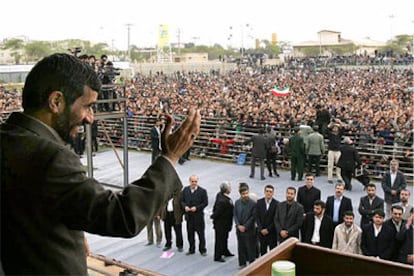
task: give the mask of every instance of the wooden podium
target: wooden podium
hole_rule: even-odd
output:
[[[272,275],[272,263],[279,260],[287,260],[295,263],[296,267],[296,275],[390,275],[394,276],[399,275],[413,275],[413,266],[398,263],[355,254],[345,253],[334,250],[299,242],[297,238],[290,238],[245,268],[240,271],[237,275],[241,276],[250,275]]]

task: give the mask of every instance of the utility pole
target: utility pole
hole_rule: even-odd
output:
[[[180,28],[178,28],[177,33],[178,49],[178,56],[181,62],[181,57],[180,53],[181,43],[180,36],[181,38],[181,32]]]
[[[129,61],[131,60],[130,45],[130,32],[131,26],[134,24],[128,23],[126,24],[127,28],[127,60]]]

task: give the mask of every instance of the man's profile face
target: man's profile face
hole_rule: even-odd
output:
[[[64,110],[60,113],[56,114],[52,123],[52,126],[57,132],[64,141],[70,143],[72,139],[77,135],[80,126],[84,123],[92,124],[94,119],[94,115],[93,106],[97,99],[98,93],[90,88],[85,86],[83,95],[75,100],[75,102],[71,105],[65,104]]]

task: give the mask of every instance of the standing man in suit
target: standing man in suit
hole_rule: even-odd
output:
[[[152,164],[155,160],[161,153],[162,148],[161,147],[161,135],[163,122],[161,118],[158,118],[154,125],[151,129],[151,136],[152,160]]]
[[[398,160],[392,159],[390,163],[390,171],[386,172],[382,179],[382,182],[381,182],[384,193],[385,205],[386,213],[386,217],[389,218],[391,214],[391,208],[392,204],[400,201],[400,191],[406,188],[406,179],[403,173],[398,170],[399,166]]]
[[[165,248],[164,246],[163,251],[166,251],[172,248],[172,229],[174,229],[176,241],[176,246],[179,252],[183,252],[183,242],[182,227],[182,223],[183,211],[181,205],[182,192],[174,194],[173,198],[169,199],[167,203],[161,210],[161,218],[164,222],[164,229],[166,241]]]
[[[384,224],[384,219],[385,215],[384,211],[380,210],[375,210],[373,218],[373,223],[365,225],[362,229],[361,243],[361,247],[362,253],[366,256],[371,256],[379,258],[386,260],[391,260],[394,247],[394,240],[395,238],[392,229]]]
[[[333,171],[335,167],[335,171],[337,180],[342,180],[341,175],[341,169],[337,165],[339,159],[341,154],[340,149],[341,142],[344,131],[344,124],[338,119],[334,119],[329,123],[327,132],[328,140],[328,183],[333,184]]]
[[[215,242],[214,261],[219,262],[225,262],[223,256],[227,257],[234,256],[228,249],[228,240],[229,232],[231,231],[233,222],[233,211],[234,207],[231,199],[229,196],[231,192],[231,187],[230,182],[224,181],[220,186],[220,192],[217,194],[213,208],[213,212],[211,216],[215,232]]]
[[[405,227],[402,228],[398,234],[397,233],[396,239],[401,245],[398,250],[397,255],[397,261],[403,263],[409,264],[412,265],[414,264],[413,245],[413,228],[414,214],[414,210],[412,207],[410,211],[409,210],[410,216],[406,222]]]
[[[305,150],[306,154],[308,157],[308,172],[310,173],[312,172],[312,168],[315,167],[315,176],[320,176],[320,161],[321,157],[325,152],[324,138],[323,135],[318,132],[318,125],[314,125],[313,128],[313,132],[308,135],[305,140],[305,146],[306,146]]]
[[[263,129],[259,129],[259,134],[253,136],[243,144],[247,144],[252,143],[251,162],[251,167],[250,178],[254,178],[255,173],[256,161],[259,161],[260,166],[260,170],[261,180],[265,180],[264,173],[264,164],[267,152],[267,143],[266,138],[264,135],[264,131]]]
[[[257,201],[256,212],[256,221],[259,241],[260,245],[260,252],[262,256],[267,253],[268,249],[271,250],[277,246],[277,236],[275,227],[274,222],[274,218],[278,203],[280,203],[274,199],[274,187],[270,184],[265,186],[264,191],[264,197]]]
[[[303,242],[328,248],[332,248],[332,243],[334,232],[334,224],[331,218],[325,215],[325,203],[320,200],[315,200],[314,205],[313,212],[309,212],[306,216],[303,223],[302,230],[303,228],[302,234],[303,232],[302,240]]]
[[[297,202],[301,204],[303,206],[305,214],[313,211],[314,203],[316,200],[320,200],[321,198],[321,191],[317,188],[314,185],[314,178],[313,174],[309,173],[308,172],[305,176],[305,185],[300,187],[298,190],[297,198]]]
[[[366,189],[367,195],[363,197],[360,198],[360,201],[359,205],[358,210],[361,216],[361,220],[360,225],[362,227],[366,224],[372,223],[372,218],[375,210],[380,209],[380,210],[384,210],[384,200],[376,195],[376,185],[372,183],[369,183],[366,187]]]
[[[250,264],[255,260],[256,256],[256,247],[257,243],[256,236],[255,215],[256,211],[256,202],[250,198],[249,193],[249,186],[245,183],[240,183],[239,190],[240,198],[236,200],[234,207],[234,218],[236,226],[236,231],[238,247],[238,257],[239,267],[242,268],[246,266],[247,262]]]
[[[354,223],[354,213],[351,211],[346,211],[343,218],[344,222],[335,227],[333,240],[332,249],[337,250],[344,252],[356,254],[361,254],[361,247],[360,249],[362,231],[360,227]]]
[[[327,197],[326,204],[326,215],[330,216],[332,218],[335,225],[336,226],[342,223],[343,222],[343,218],[346,211],[353,211],[352,202],[350,198],[343,196],[345,188],[343,183],[341,182],[337,182],[335,186],[335,195],[329,196]]]
[[[403,208],[400,206],[396,205],[391,207],[391,218],[385,221],[384,225],[392,229],[392,231],[394,239],[395,239],[397,235],[405,226],[406,221],[402,219],[403,215]],[[402,245],[397,241],[395,241],[391,259],[394,261],[398,260],[397,259],[398,252],[399,248]]]
[[[303,137],[300,135],[301,131],[299,127],[295,128],[295,134],[289,140],[289,146],[291,154],[291,179],[293,182],[296,178],[296,174],[298,176],[297,180],[301,182],[303,178],[305,159],[305,146]]]
[[[269,125],[266,130],[267,131],[266,136],[265,135],[267,144],[266,149],[267,153],[266,154],[266,163],[269,175],[269,177],[273,177],[272,170],[273,170],[274,175],[279,178],[279,175],[277,171],[277,164],[276,160],[278,155],[280,151],[280,147],[278,145],[276,140],[276,136],[272,130],[272,129]]]
[[[276,229],[279,244],[281,243],[290,237],[294,237],[299,238],[299,230],[302,225],[304,215],[303,206],[299,203],[295,201],[296,192],[296,188],[292,187],[288,187],[286,191],[286,200],[278,204],[278,206],[275,215],[274,222]]]
[[[345,189],[351,191],[352,189],[351,181],[356,167],[360,165],[361,161],[358,153],[356,149],[353,145],[353,141],[348,137],[344,137],[344,144],[340,148],[341,154],[337,164],[338,167],[341,168],[341,176],[345,184]]]
[[[187,233],[189,245],[189,251],[185,254],[190,255],[195,253],[195,233],[197,233],[199,240],[199,251],[202,256],[207,256],[207,251],[206,247],[205,234],[204,208],[208,205],[208,200],[207,191],[203,188],[198,185],[199,179],[198,175],[193,175],[189,177],[190,185],[186,186],[183,190],[183,194],[181,204],[184,211],[187,224]]]

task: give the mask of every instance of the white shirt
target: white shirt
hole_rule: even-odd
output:
[[[390,173],[391,186],[393,186],[394,183],[397,175],[397,170],[394,174],[391,170]]]
[[[382,227],[382,225],[378,228],[374,225],[373,224],[374,228],[374,235],[376,238],[381,231]]]
[[[319,233],[321,225],[321,222],[323,218],[323,216],[322,215],[319,219],[317,216],[314,216],[314,229],[313,234],[311,240],[312,243],[319,243],[320,241],[320,233]]]
[[[172,198],[168,201],[167,206],[167,211],[169,212],[173,212],[173,198]]]

